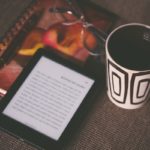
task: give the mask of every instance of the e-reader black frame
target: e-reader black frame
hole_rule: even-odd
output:
[[[97,92],[98,88],[100,84],[99,78],[94,77],[93,74],[85,70],[80,66],[64,58],[52,50],[48,50],[41,48],[43,49],[39,49],[24,69],[15,82],[8,91],[4,98],[1,100],[0,107],[0,127],[4,130],[27,142],[39,147],[39,148],[50,149],[50,148],[54,150],[58,149],[60,150],[62,145],[69,140],[75,130],[79,124],[80,120],[81,122],[84,115],[85,115],[87,111],[89,106],[93,103],[93,99]],[[27,126],[26,126],[19,122],[14,120],[7,116],[2,113],[9,103],[14,95],[25,80],[36,64],[42,56],[44,56],[56,62],[57,63],[62,64],[67,67],[95,80],[94,84],[93,85],[80,105],[69,123],[59,139],[59,140],[56,141],[47,136],[36,131]]]

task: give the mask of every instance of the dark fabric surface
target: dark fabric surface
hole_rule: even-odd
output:
[[[80,134],[77,134],[74,141],[68,146],[67,150],[122,150],[149,150],[150,148],[150,125],[149,127],[150,119],[149,115],[150,113],[150,104],[148,103],[143,107],[139,109],[135,110],[127,110],[116,107],[115,105],[110,102],[105,92],[99,97],[99,98],[97,102],[96,102],[90,113],[87,117],[85,122],[81,129]]]
[[[16,138],[10,135],[5,132],[4,133],[1,129],[0,131],[0,150],[35,150],[37,149],[33,147],[26,143],[25,143],[20,140],[19,140]]]
[[[150,25],[150,0],[90,0],[93,2],[114,13],[121,17],[122,21],[123,20],[125,21],[122,23],[129,22],[137,22],[146,24]]]
[[[120,108],[116,106],[111,102],[109,100],[105,91],[107,91],[103,90],[98,98],[94,103],[84,121],[81,125],[77,132],[73,134],[71,141],[68,141],[68,145],[64,146],[63,150],[149,150],[150,148],[150,102],[149,102],[139,109],[133,110],[128,110]],[[36,148],[33,148],[22,141],[18,141],[13,137],[1,131],[0,132],[0,146],[1,150],[36,150]]]
[[[100,95],[91,108],[88,115],[86,116],[84,121],[78,130],[78,132],[73,135],[73,137],[63,149],[64,150],[150,150],[150,102],[149,102],[139,109],[133,110],[127,110],[119,108],[109,101],[105,89],[102,90],[104,91],[100,91]],[[150,24],[149,14],[150,14],[150,0],[132,0],[134,1],[126,0],[92,0],[97,3],[121,16],[122,20],[125,20],[125,22],[139,22],[143,23]],[[0,150],[36,150],[22,141],[18,141],[13,137],[1,131],[0,132]]]

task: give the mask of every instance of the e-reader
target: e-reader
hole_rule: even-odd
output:
[[[60,149],[61,145],[66,142],[74,132],[77,127],[80,123],[82,117],[91,104],[94,100],[92,99],[95,95],[99,84],[98,83],[99,81],[91,74],[78,65],[77,65],[57,54],[52,51],[44,49],[39,49],[28,64],[24,69],[15,82],[8,91],[0,104],[0,127],[6,131],[19,138],[41,148],[46,149]]]

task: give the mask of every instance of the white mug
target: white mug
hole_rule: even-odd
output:
[[[116,105],[122,108],[129,109],[134,109],[139,108],[145,104],[146,103],[150,96],[150,26],[142,24],[136,23],[132,23],[128,24],[122,25],[113,30],[108,36],[105,43],[106,58],[107,82],[107,93],[110,100]]]

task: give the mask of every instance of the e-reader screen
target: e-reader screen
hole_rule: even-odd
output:
[[[17,91],[13,96],[8,104],[3,111],[2,114],[21,123],[22,124],[34,130],[47,136],[56,141],[59,139],[66,127],[85,97],[95,81],[91,78],[61,64],[42,55],[36,64],[26,78]]]

